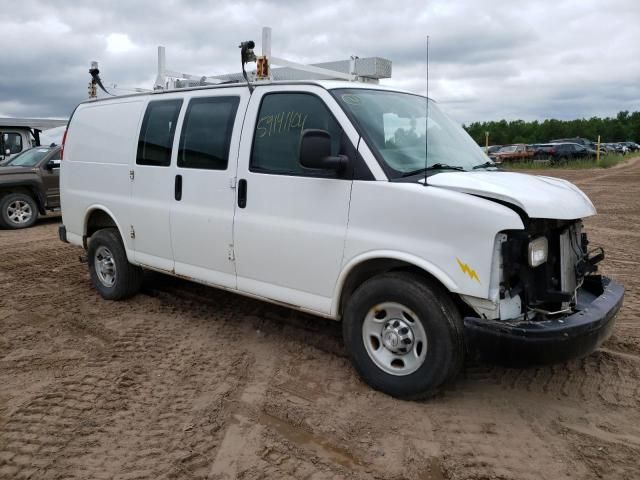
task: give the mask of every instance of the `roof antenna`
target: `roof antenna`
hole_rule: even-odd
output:
[[[255,41],[244,41],[238,46],[241,50],[241,56],[242,72],[243,76],[247,83],[250,93],[253,93],[254,87],[249,80],[245,68],[245,64],[249,62],[256,62],[256,57],[253,50],[255,47]]]
[[[426,60],[427,64],[426,81],[426,108],[425,131],[425,159],[424,182],[424,186],[427,187],[427,179],[428,157],[428,133],[429,111],[429,42],[430,38],[428,35],[427,37]]]

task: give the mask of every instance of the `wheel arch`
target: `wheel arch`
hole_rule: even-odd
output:
[[[129,258],[131,260],[130,250],[124,237],[122,227],[116,219],[116,216],[106,207],[102,205],[93,205],[88,208],[84,218],[82,239],[84,248],[87,249],[87,239],[97,231],[104,228],[116,228]]]
[[[346,303],[361,283],[375,276],[391,271],[409,271],[415,273],[432,282],[436,283],[450,293],[458,292],[458,285],[443,271],[436,266],[424,260],[402,252],[388,251],[381,251],[377,252],[368,252],[349,261],[342,271],[338,279],[331,309],[331,317],[340,319]],[[459,299],[458,295],[452,295],[456,300],[456,304]]]

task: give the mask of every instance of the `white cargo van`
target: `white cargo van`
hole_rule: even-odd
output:
[[[60,239],[85,248],[94,287],[107,299],[124,299],[139,290],[142,269],[155,270],[337,320],[344,323],[344,341],[358,372],[372,387],[405,399],[427,396],[458,373],[466,353],[496,354],[515,362],[547,362],[590,353],[609,336],[625,290],[620,285],[594,273],[604,253],[588,249],[580,220],[596,213],[591,201],[577,188],[564,180],[498,171],[468,135],[430,100],[428,122],[425,97],[365,83],[337,81],[262,82],[252,91],[238,84],[131,95],[81,103],[69,121],[61,172],[63,223]],[[424,147],[428,129],[428,157]]]

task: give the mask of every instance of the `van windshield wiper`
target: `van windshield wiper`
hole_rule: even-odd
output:
[[[491,161],[488,161],[484,163],[473,167],[471,168],[474,169],[479,169],[483,168],[496,167],[497,169],[497,165],[495,162]]]
[[[437,163],[426,167],[428,168],[423,168],[405,173],[401,177],[407,177],[425,172],[425,171],[436,170],[446,170],[467,171],[463,167],[459,166],[454,166],[441,163]]]

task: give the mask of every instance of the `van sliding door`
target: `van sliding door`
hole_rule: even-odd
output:
[[[176,274],[211,284],[228,288],[236,288],[235,260],[233,253],[233,222],[235,195],[235,178],[242,121],[249,95],[248,90],[230,92],[224,89],[216,91],[205,91],[194,93],[189,99],[181,126],[176,161],[172,170],[174,182],[171,203],[171,230]]]

